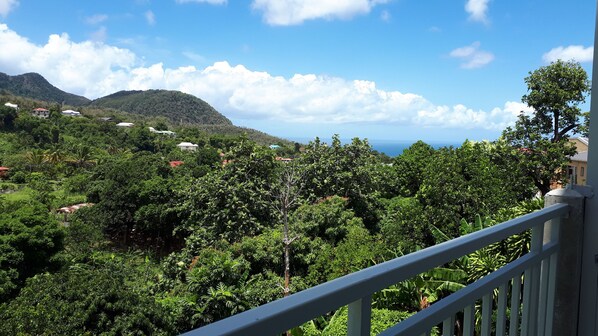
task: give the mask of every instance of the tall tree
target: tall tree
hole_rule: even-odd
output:
[[[550,190],[552,182],[561,178],[569,159],[575,152],[574,146],[568,142],[569,134],[583,130],[585,116],[577,105],[584,103],[590,89],[590,85],[587,74],[583,68],[576,62],[565,62],[560,60],[531,72],[525,79],[528,89],[528,93],[522,97],[522,101],[534,109],[533,113],[529,115],[522,113],[513,128],[509,127],[503,133],[503,137],[514,147],[520,162],[520,166],[532,180],[543,196]]]

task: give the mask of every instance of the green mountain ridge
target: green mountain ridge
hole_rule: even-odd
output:
[[[239,136],[245,134],[248,138],[261,144],[285,143],[292,144],[289,140],[282,139],[257,130],[233,125],[231,121],[206,102],[195,96],[178,91],[166,90],[120,91],[92,101],[84,97],[68,93],[55,87],[39,74],[33,73],[11,76],[0,72],[0,97],[1,102],[10,101],[18,103],[26,108],[41,107],[50,108],[49,104],[58,104],[81,110],[84,115],[97,117],[119,115],[119,119],[126,120],[130,118],[137,122],[141,121],[152,125],[159,120],[165,121],[173,126],[191,126],[209,134],[219,134],[229,136]],[[25,101],[18,101],[21,97]]]
[[[75,106],[80,106],[88,104],[91,101],[85,97],[69,93],[61,90],[50,83],[42,76],[36,73],[29,73],[13,76],[0,72],[0,91],[17,96],[20,96],[45,101],[55,102],[61,104],[65,104]]]
[[[161,90],[147,90],[145,91],[120,91],[110,95],[92,101],[89,105],[91,107],[108,108],[115,109],[130,113],[153,117],[161,116],[166,118],[171,122],[177,124],[226,125],[232,125],[232,122],[206,102],[201,99],[189,94],[183,93],[179,91]]]

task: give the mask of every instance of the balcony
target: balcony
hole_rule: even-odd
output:
[[[370,335],[372,294],[388,287],[514,235],[530,229],[532,233],[530,252],[487,276],[454,293],[381,333],[380,335],[430,335],[434,330],[442,331],[442,335],[472,335],[476,334],[476,313],[481,317],[477,329],[481,335],[518,335],[565,335],[569,324],[561,325],[564,317],[571,318],[571,294],[567,291],[564,297],[559,297],[555,289],[567,290],[572,282],[571,275],[575,273],[558,271],[559,267],[569,267],[577,257],[577,253],[563,253],[558,251],[581,237],[581,232],[570,234],[572,228],[582,229],[583,196],[572,190],[562,190],[548,195],[546,204],[551,204],[544,209],[428,248],[345,276],[187,333],[187,335],[276,335],[348,304],[348,335]]]

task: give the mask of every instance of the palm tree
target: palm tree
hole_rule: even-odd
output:
[[[25,153],[25,161],[27,162],[30,171],[36,171],[41,170],[46,161],[44,153],[41,149],[34,149]]]
[[[72,161],[75,166],[80,168],[89,166],[93,164],[92,155],[92,151],[89,146],[84,145],[80,144],[74,148],[71,154]]]

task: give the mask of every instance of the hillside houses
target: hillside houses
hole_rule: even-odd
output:
[[[32,111],[32,115],[41,118],[46,119],[49,117],[50,113],[51,112],[47,109],[43,108],[36,108]]]
[[[190,142],[182,142],[178,144],[177,147],[184,151],[196,151],[199,146]]]

